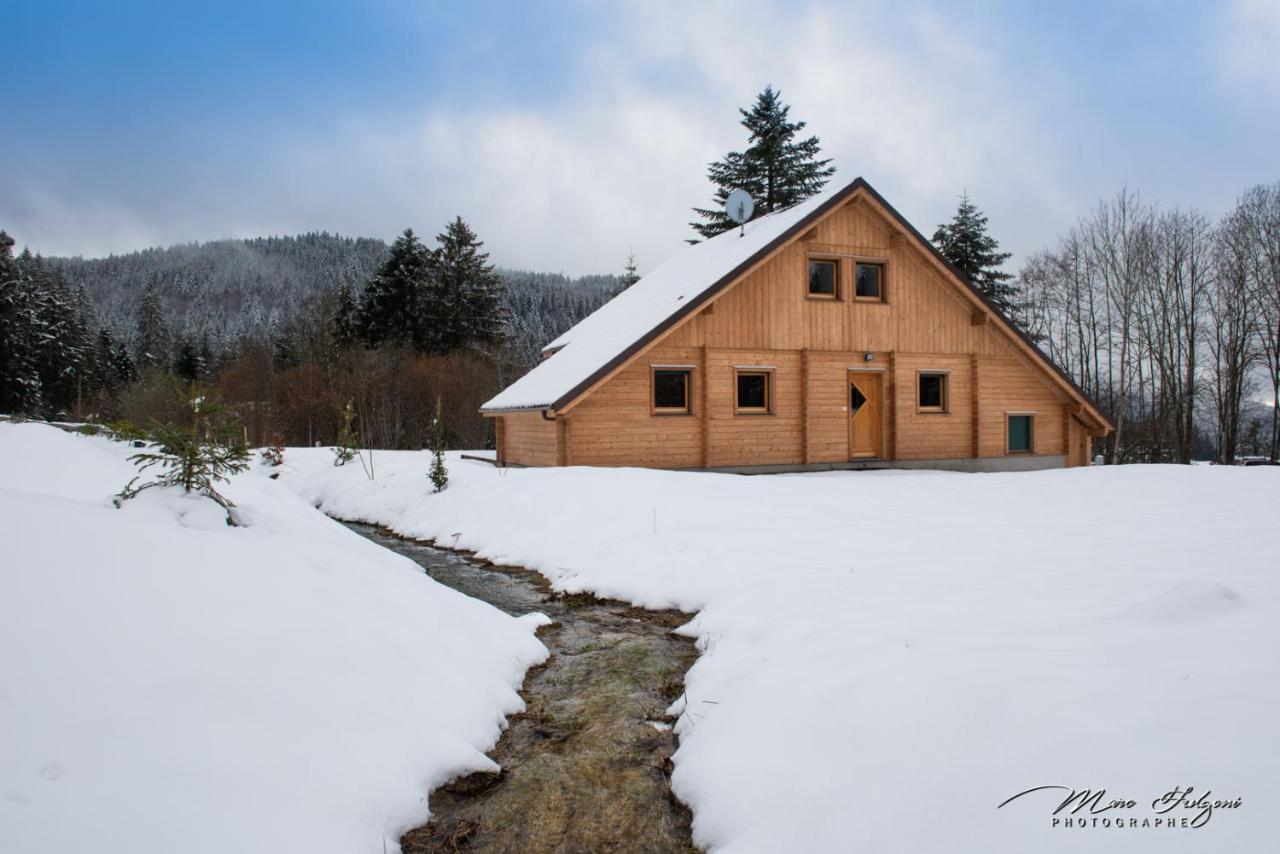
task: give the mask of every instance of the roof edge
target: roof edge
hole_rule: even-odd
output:
[[[481,414],[503,414],[526,411],[533,412],[552,410],[553,408],[551,404],[538,404],[536,405],[524,405],[518,406],[496,407],[482,406],[479,410]]]

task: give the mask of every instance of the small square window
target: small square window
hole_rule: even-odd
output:
[[[808,293],[810,297],[828,299],[838,299],[839,262],[835,260],[823,259],[824,260],[810,259],[808,266]]]
[[[1034,417],[1030,415],[1009,415],[1008,420],[1008,453],[1033,453],[1034,441]]]
[[[772,374],[768,371],[744,371],[737,371],[736,382],[736,412],[747,414],[768,414],[771,410],[771,384]]]
[[[923,411],[946,411],[947,403],[947,375],[943,373],[920,373],[918,381],[918,408]]]
[[[883,264],[859,263],[856,266],[856,273],[855,296],[860,299],[882,300],[883,272]]]
[[[690,402],[690,371],[686,369],[662,369],[654,368],[653,373],[653,408],[655,413],[668,414],[687,414],[691,413]]]

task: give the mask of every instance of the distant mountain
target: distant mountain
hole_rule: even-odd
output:
[[[309,297],[349,284],[357,293],[387,256],[388,245],[378,239],[345,237],[323,232],[292,236],[215,241],[149,249],[100,259],[50,258],[74,285],[83,286],[103,321],[127,337],[132,334],[137,305],[148,284],[154,281],[162,292],[174,331],[227,346],[244,337],[273,335]],[[536,360],[537,349],[609,299],[622,286],[617,275],[590,275],[576,278],[528,271],[499,270],[506,287],[516,348],[523,361]]]

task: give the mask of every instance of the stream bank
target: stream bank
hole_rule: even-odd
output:
[[[400,538],[373,525],[347,524],[353,531],[418,563],[434,579],[515,616],[541,611],[554,621],[537,632],[551,653],[546,663],[528,671],[522,693],[527,711],[514,716],[490,756],[503,768],[499,774],[474,773],[441,787],[430,794],[431,822],[403,835],[403,852],[512,851],[584,851],[691,852],[690,813],[670,792],[669,778],[676,739],[664,710],[682,694],[684,674],[698,656],[692,640],[671,633],[690,618],[680,611],[649,611],[587,595],[555,595],[543,577],[533,572],[485,566],[459,553]]]

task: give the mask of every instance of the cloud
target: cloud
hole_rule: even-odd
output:
[[[925,229],[949,215],[962,188],[974,192],[1019,248],[1033,248],[1047,214],[1077,203],[1054,170],[1056,138],[1037,130],[1035,104],[1045,93],[1018,90],[992,38],[931,14],[899,15],[820,6],[799,14],[758,4],[697,4],[677,16],[656,13],[650,3],[620,8],[616,29],[583,46],[577,84],[546,108],[431,109],[412,127],[366,127],[339,144],[333,158],[347,158],[352,143],[360,151],[353,162],[395,164],[384,172],[370,166],[359,176],[402,221],[433,227],[457,212],[473,223],[503,265],[578,272],[616,270],[633,248],[644,271],[653,267],[690,237],[691,206],[709,201],[705,164],[744,142],[736,111],[769,83],[782,88],[796,118],[805,118],[839,168],[837,181],[863,174]],[[312,155],[316,169],[325,169],[323,147]],[[676,83],[653,85],[665,73]]]
[[[429,235],[460,214],[478,230],[496,262],[506,266],[579,273],[617,271],[633,249],[643,273],[679,249],[690,235],[691,207],[709,202],[706,163],[745,143],[736,112],[769,82],[778,87],[839,167],[838,181],[864,175],[926,233],[949,215],[962,188],[973,193],[1005,247],[1024,252],[1038,248],[1094,200],[1066,174],[1069,141],[1052,118],[1062,96],[1052,74],[1026,67],[995,28],[945,10],[889,4],[818,4],[805,9],[741,0],[678,6],[644,2],[610,5],[603,30],[585,33],[567,62],[570,82],[557,91],[537,90],[538,69],[530,69],[532,98],[496,103],[489,97],[468,99],[464,80],[445,99],[408,101],[394,111],[349,113],[321,126],[213,140],[214,155],[185,150],[174,162],[105,164],[98,172],[121,171],[117,184],[81,181],[55,163],[18,171],[30,185],[15,213],[0,209],[7,221],[21,223],[18,236],[48,253],[121,251],[155,243],[319,229],[390,238],[407,226]]]
[[[1280,48],[1280,0],[1232,0],[1217,18],[1218,24],[1216,55],[1222,77],[1228,85],[1246,85],[1250,96],[1260,92],[1272,98],[1280,98],[1280,59],[1276,56]]]

